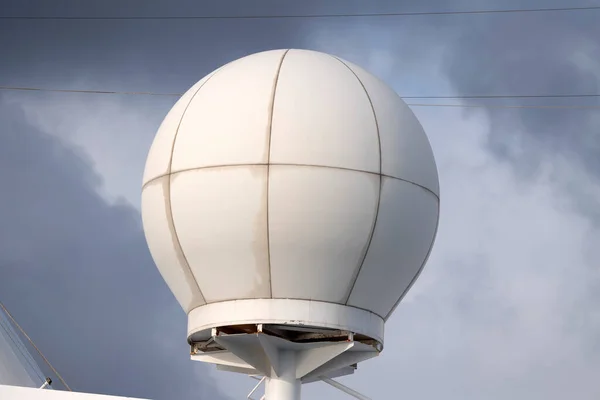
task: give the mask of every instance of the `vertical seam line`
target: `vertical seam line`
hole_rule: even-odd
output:
[[[284,60],[290,49],[284,51],[279,62],[274,81],[269,111],[268,130],[268,141],[267,162],[266,169],[267,167],[266,192],[266,225],[268,266],[269,274],[269,297],[273,298],[272,272],[271,263],[270,238],[269,211],[270,181],[270,169],[271,147],[272,128],[275,99],[280,73]]]
[[[348,305],[349,300],[358,280],[368,254],[373,238],[377,224],[381,201],[383,181],[382,168],[382,151],[381,140],[377,115],[371,98],[364,84],[353,70],[341,59],[335,56],[331,56],[344,65],[355,77],[361,86],[369,102],[375,122],[379,152],[379,191],[373,224],[362,260],[354,275],[346,298],[344,304]]]
[[[428,260],[434,246],[439,226],[440,201],[438,196],[438,208],[437,206],[438,213],[436,225],[433,237],[428,251],[419,269],[407,287],[395,303],[392,308],[384,318],[384,322],[386,322],[394,312],[405,296],[412,287],[419,277],[423,270]]]
[[[167,219],[170,223],[172,225],[176,243],[181,254],[185,262],[185,266],[188,270],[193,278],[199,293],[205,305],[207,302],[199,285],[199,283],[191,267],[180,242],[173,216],[171,193],[171,172],[175,146],[180,127],[189,107],[198,93],[213,77],[227,65],[227,64],[212,73],[200,87],[195,92],[186,106],[183,112],[174,135],[168,167],[167,174],[168,177],[167,182],[167,193],[166,193],[169,203]]]

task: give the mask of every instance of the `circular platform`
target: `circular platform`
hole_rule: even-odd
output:
[[[211,337],[211,329],[216,328],[226,328],[233,333],[238,329],[240,334],[245,332],[245,325],[262,324],[277,325],[283,330],[290,332],[300,332],[317,334],[329,331],[338,331],[349,332],[355,335],[355,340],[376,341],[382,348],[384,337],[384,320],[379,316],[369,311],[353,307],[338,304],[307,300],[283,299],[248,299],[221,302],[204,305],[191,310],[188,316],[188,342],[192,343],[205,341]]]

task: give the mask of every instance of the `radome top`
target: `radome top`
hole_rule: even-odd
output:
[[[186,92],[165,118],[150,150],[143,180],[142,215],[149,248],[162,275],[186,313],[206,304],[245,299],[288,299],[320,301],[369,311],[385,320],[417,277],[431,249],[437,228],[439,205],[439,186],[436,166],[427,137],[413,113],[388,86],[358,66],[324,53],[302,50],[274,50],[243,57],[212,72]]]

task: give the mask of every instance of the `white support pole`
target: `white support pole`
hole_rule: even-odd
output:
[[[45,388],[50,386],[52,384],[52,380],[48,377],[43,384],[39,389],[45,389]]]
[[[279,350],[279,375],[272,374],[272,376],[266,378],[265,395],[265,400],[301,400],[301,380],[296,378],[296,371],[297,367],[296,362],[296,352],[288,350]]]
[[[330,378],[323,376],[318,377],[324,382],[340,390],[357,399],[362,400],[371,400],[371,399],[352,389]]]

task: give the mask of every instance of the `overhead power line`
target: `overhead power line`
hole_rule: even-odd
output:
[[[592,110],[600,110],[600,106],[586,105],[497,105],[475,104],[437,104],[415,103],[407,103],[408,106],[415,107],[443,107],[466,108],[508,109],[569,109]]]
[[[195,19],[213,20],[256,19],[295,19],[338,18],[362,18],[385,17],[432,16],[438,15],[442,16],[457,15],[507,14],[520,13],[559,12],[567,12],[600,10],[600,6],[589,6],[587,7],[538,8],[523,9],[477,10],[433,11],[415,12],[393,12],[371,13],[338,13],[282,15],[210,15],[185,16],[181,15],[177,16],[0,16],[0,19],[25,20],[172,20]]]
[[[91,90],[58,89],[44,88],[24,87],[0,86],[0,90],[9,91],[33,91],[48,92],[71,93],[77,93],[100,94],[132,95],[162,96],[179,97],[184,93],[166,93],[144,92],[111,91]]]
[[[531,98],[596,98],[600,97],[600,94],[556,94],[552,95],[474,95],[452,96],[400,96],[404,99],[509,99],[520,98],[522,99]]]
[[[600,94],[556,94],[554,95],[482,95],[460,96],[400,96],[404,99],[424,99],[428,100],[439,99],[453,99],[457,100],[462,99],[516,99],[539,98],[600,98]],[[495,108],[548,109],[600,109],[600,106],[590,105],[505,105],[501,104],[497,105],[489,104],[446,104],[424,103],[408,103],[409,106],[418,107],[450,107],[473,108]],[[130,91],[77,90],[73,89],[52,89],[46,88],[24,87],[0,86],[0,90],[13,91],[31,91],[46,92],[69,93],[99,94],[114,95],[144,95],[149,96],[180,97],[183,93],[136,92]]]
[[[441,95],[419,96],[400,96],[404,99],[503,99],[526,98],[600,98],[600,94],[557,94],[535,95],[524,94],[526,95],[465,95],[457,96]],[[0,90],[13,91],[32,91],[51,92],[74,93],[104,94],[127,95],[140,95],[157,96],[180,97],[184,93],[176,92],[148,92],[126,91],[85,90],[69,89],[61,89],[30,87],[6,86],[0,86]]]

